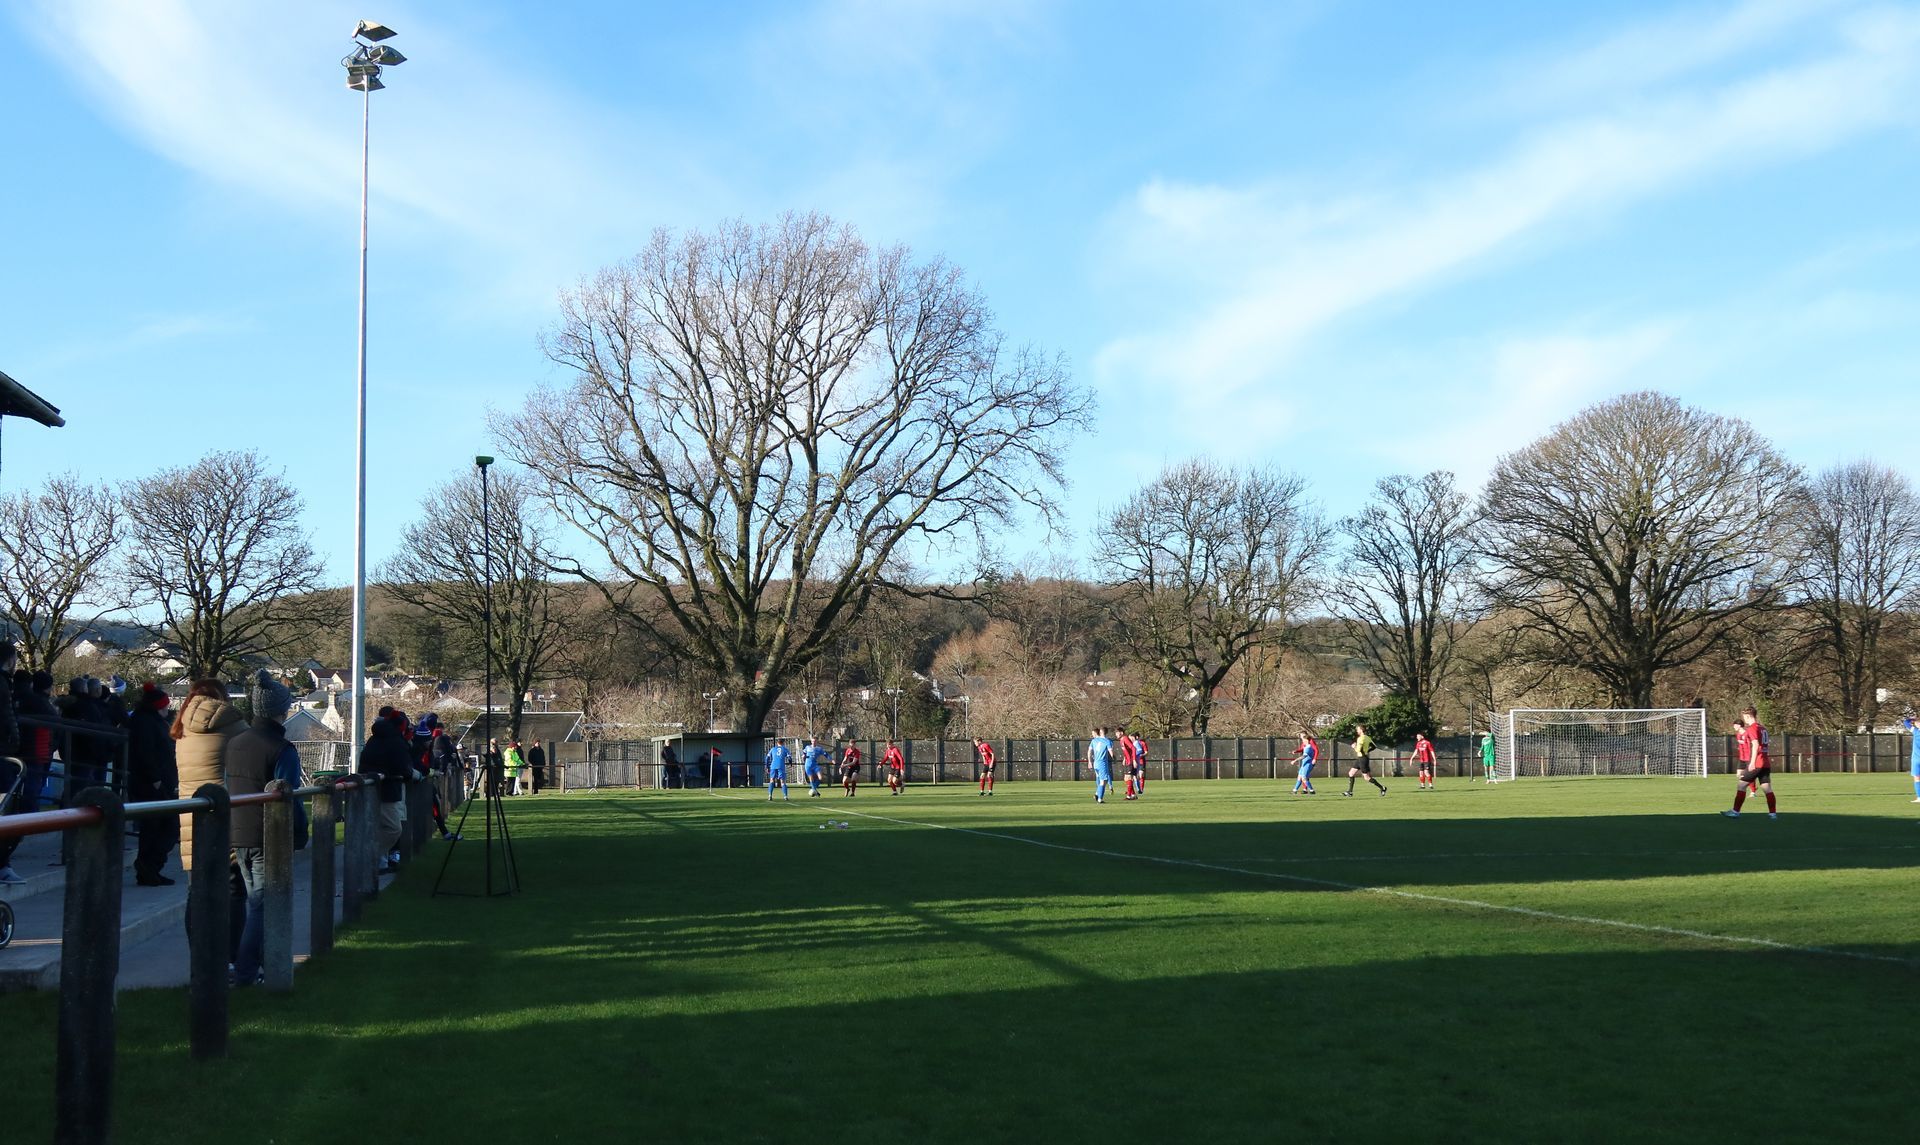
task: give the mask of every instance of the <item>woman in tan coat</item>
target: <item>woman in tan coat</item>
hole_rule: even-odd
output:
[[[228,702],[226,686],[219,680],[203,679],[194,682],[172,725],[171,736],[176,741],[176,757],[181,795],[189,797],[204,784],[224,784],[226,773],[226,752],[228,741],[248,727],[241,713]],[[183,869],[192,870],[193,815],[184,813],[181,817],[180,857]]]

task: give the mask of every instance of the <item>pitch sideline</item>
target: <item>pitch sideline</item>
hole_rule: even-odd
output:
[[[1765,938],[1719,934],[1682,928],[1586,916],[1490,902],[1278,872],[1256,870],[1208,862],[1069,845],[1005,833],[888,816],[840,806],[839,811],[865,819],[989,838],[1052,850],[1121,860],[1191,868],[1342,891],[1371,894],[1407,901],[1500,913],[1542,920],[1788,952],[1920,968],[1919,960],[1818,946],[1799,945]],[[757,803],[751,797],[720,794],[708,789],[710,797]],[[809,812],[827,809],[801,806]]]

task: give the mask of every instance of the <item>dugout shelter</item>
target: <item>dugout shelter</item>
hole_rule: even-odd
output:
[[[669,787],[671,778],[661,762],[663,749],[671,745],[680,765],[680,776],[670,785],[689,787],[752,787],[763,781],[765,755],[775,737],[771,732],[682,732],[651,737],[656,765],[655,787]]]

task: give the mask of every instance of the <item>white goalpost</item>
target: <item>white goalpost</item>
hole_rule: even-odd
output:
[[[1707,773],[1706,712],[1701,708],[1676,709],[1514,709],[1492,717],[1496,743],[1496,775],[1501,781],[1528,777],[1587,776],[1639,776],[1704,777]]]

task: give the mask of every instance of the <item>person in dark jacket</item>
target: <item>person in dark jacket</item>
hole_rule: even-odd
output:
[[[178,798],[178,776],[173,739],[169,736],[171,695],[149,682],[138,691],[135,709],[127,720],[129,802],[142,802]],[[176,882],[160,873],[179,838],[179,822],[177,816],[149,816],[139,821],[139,842],[134,864],[137,886],[171,886]]]
[[[405,790],[408,777],[413,769],[412,755],[402,731],[401,719],[395,719],[391,709],[384,709],[387,713],[374,720],[360,757],[360,773],[381,776],[378,786],[380,805],[378,827],[379,851],[386,859],[381,871],[391,870],[391,854],[405,822]]]
[[[225,786],[234,798],[260,793],[275,776],[284,751],[289,747],[283,723],[293,701],[289,690],[262,669],[251,683],[250,696],[254,717],[249,727],[233,737],[225,752]],[[233,957],[235,985],[250,986],[260,981],[263,943],[263,908],[266,873],[264,853],[264,808],[259,805],[235,806],[231,809],[230,822],[233,867],[237,872],[238,905],[242,908],[242,924]]]
[[[20,729],[15,713],[11,680],[17,664],[18,652],[15,643],[10,639],[0,639],[0,800],[4,800],[5,806],[0,811],[9,814],[25,811],[24,801],[13,795],[16,782],[24,786],[25,765],[19,758],[21,747]],[[10,867],[10,858],[19,844],[19,839],[2,839],[0,843],[0,885],[14,885],[26,881]]]
[[[537,795],[546,783],[547,756],[539,740],[531,741],[524,753],[524,758],[531,776],[532,792]]]

